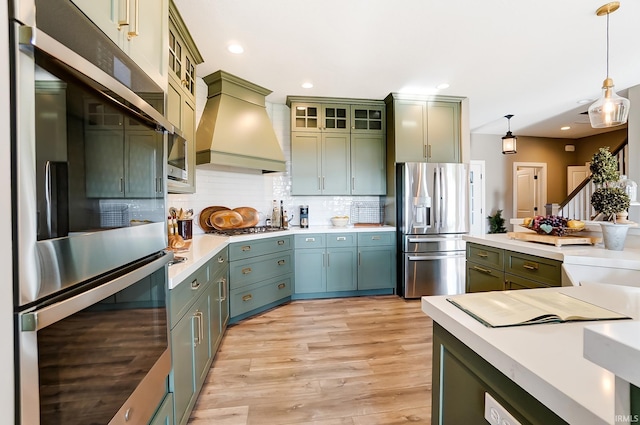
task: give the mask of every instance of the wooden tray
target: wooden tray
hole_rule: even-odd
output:
[[[507,235],[510,239],[514,239],[526,241],[544,243],[554,245],[558,247],[565,245],[593,245],[601,241],[601,238],[597,237],[581,236],[567,235],[569,236],[562,236],[542,235],[530,232],[508,232]]]

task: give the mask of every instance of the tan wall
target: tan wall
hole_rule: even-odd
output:
[[[503,155],[501,151],[501,135],[472,134],[471,141],[471,159],[485,161],[485,199],[487,215],[494,214],[497,209],[503,209],[503,215],[507,220],[513,216],[512,208],[513,198],[513,162],[538,162],[547,164],[547,203],[560,203],[566,198],[567,172],[567,165],[583,165],[590,160],[594,152],[600,147],[609,146],[612,150],[625,140],[627,131],[625,129],[586,138],[576,139],[561,139],[518,136],[517,154]],[[575,146],[575,152],[566,152],[565,147],[568,143]]]

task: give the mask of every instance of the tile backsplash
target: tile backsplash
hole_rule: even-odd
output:
[[[196,194],[168,194],[168,206],[185,209],[193,209],[195,214],[194,221],[198,224],[198,215],[205,207],[217,205],[233,208],[244,206],[253,207],[260,212],[260,225],[264,224],[264,219],[270,217],[273,200],[283,201],[283,205],[289,216],[293,216],[292,225],[299,225],[299,205],[309,205],[309,225],[330,225],[330,217],[337,215],[350,215],[352,202],[369,201],[378,201],[380,197],[374,196],[291,196],[290,157],[290,118],[289,108],[283,104],[266,103],[267,111],[272,121],[275,133],[286,157],[286,172],[263,174],[257,170],[218,167],[196,168]],[[206,98],[207,86],[199,79],[196,119],[199,121]],[[203,233],[202,229],[196,223],[193,233]],[[205,98],[201,98],[200,93],[204,93]]]

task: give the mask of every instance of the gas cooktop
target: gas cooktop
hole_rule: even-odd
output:
[[[210,234],[225,236],[233,236],[253,234],[269,233],[274,232],[285,231],[289,229],[281,228],[276,228],[268,226],[254,226],[256,227],[240,228],[223,230],[219,230],[215,229],[204,232]]]

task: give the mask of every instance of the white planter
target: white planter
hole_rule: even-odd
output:
[[[615,224],[611,222],[602,222],[600,223],[602,230],[604,245],[605,249],[620,251],[624,250],[624,245],[627,234],[630,225],[624,224]]]

